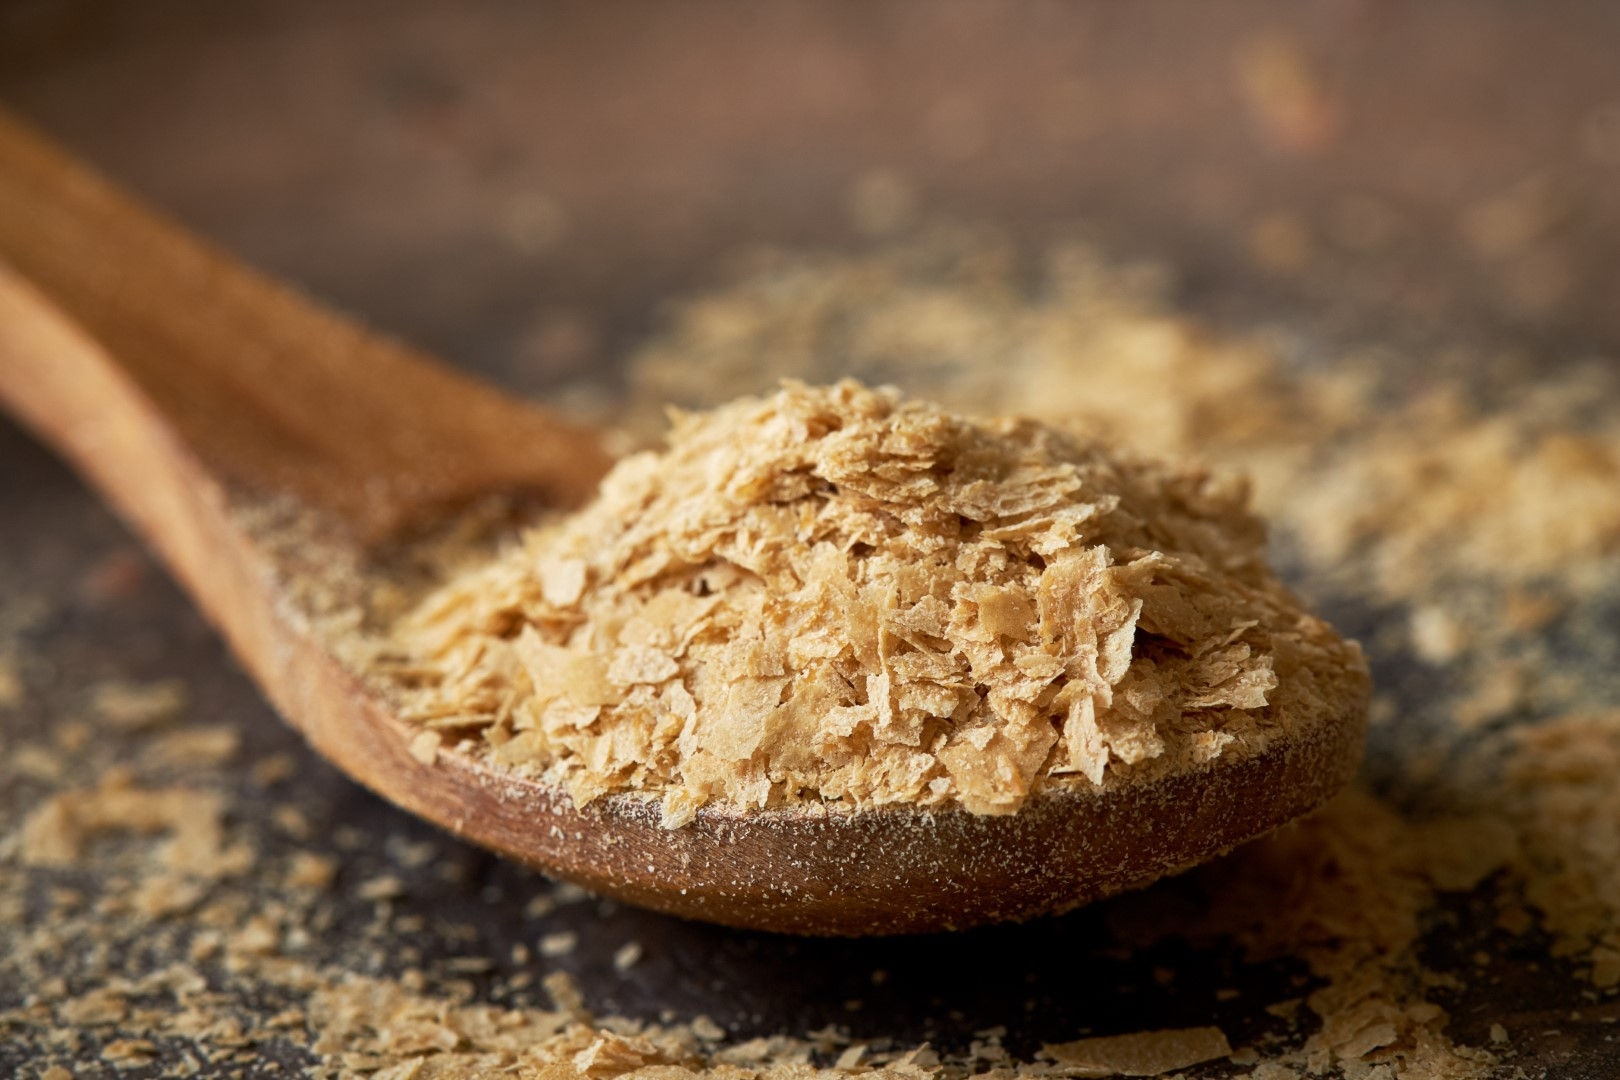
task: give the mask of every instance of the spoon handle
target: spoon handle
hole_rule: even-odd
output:
[[[141,422],[157,425],[205,473],[230,486],[263,495],[288,495],[333,514],[362,542],[372,542],[449,504],[492,490],[528,489],[566,506],[586,499],[609,461],[593,436],[350,322],[167,223],[0,109],[0,267],[6,268],[0,335],[0,400],[105,486],[120,469],[102,459],[115,441],[96,431],[98,418],[112,423],[110,387],[140,404]],[[106,491],[129,512],[140,493]]]

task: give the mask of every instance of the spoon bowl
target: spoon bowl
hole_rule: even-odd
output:
[[[367,331],[245,267],[159,218],[0,112],[0,403],[67,458],[160,554],[278,709],[323,756],[376,793],[470,841],[632,904],[730,925],[808,934],[883,934],[952,929],[1055,912],[1151,882],[1261,835],[1321,804],[1350,778],[1360,754],[1363,702],[1344,715],[1303,718],[1256,751],[1232,753],[1180,772],[1107,778],[1096,790],[1050,789],[1007,817],[893,807],[855,812],[834,806],[744,811],[709,805],[685,829],[662,829],[656,803],[624,794],[578,808],[560,791],[457,751],[412,754],[416,729],[339,657],[299,596],[299,561],[313,555],[268,543],[253,523],[268,515],[306,515],[364,566],[364,554],[485,494],[526,493],[559,510],[581,506],[611,462],[596,435]]]

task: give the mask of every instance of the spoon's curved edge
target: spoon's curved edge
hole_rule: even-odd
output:
[[[857,811],[826,805],[749,811],[711,804],[680,830],[663,828],[657,800],[622,793],[579,807],[553,784],[506,771],[473,754],[440,750],[426,763],[410,752],[420,728],[399,717],[359,674],[344,667],[287,605],[284,590],[270,588],[263,601],[285,610],[264,621],[261,633],[279,639],[267,656],[247,658],[285,715],[324,756],[383,797],[473,842],[546,872],[641,907],[730,926],[813,935],[868,936],[953,930],[1056,913],[1135,888],[1207,860],[1312,811],[1345,785],[1357,769],[1364,735],[1365,697],[1345,702],[1343,712],[1301,715],[1259,747],[1234,746],[1210,763],[1156,775],[1112,777],[1100,788],[1053,788],[1036,795],[1016,814],[984,817],[956,807],[924,811],[899,806]],[[268,661],[280,670],[258,671]]]
[[[1316,807],[1347,781],[1358,761],[1365,709],[1356,701],[1343,714],[1306,717],[1254,754],[1224,755],[1206,767],[1092,792],[1053,791],[1010,817],[979,817],[961,810],[738,814],[711,806],[684,830],[663,830],[652,804],[624,796],[580,808],[558,790],[453,753],[426,764],[409,752],[414,729],[338,661],[287,597],[278,562],[241,522],[239,492],[228,491],[141,390],[85,336],[0,267],[0,401],[66,455],[163,557],[278,709],[322,755],[377,794],[474,842],[629,903],[734,926],[810,934],[873,935],[952,929],[1055,912],[1142,885],[1234,847]]]
[[[494,771],[476,759],[446,754],[434,768],[454,774],[469,803],[483,808],[456,830],[472,840],[605,894],[660,911],[739,927],[817,935],[884,935],[952,930],[1061,912],[1148,884],[1229,851],[1319,807],[1347,783],[1358,766],[1365,729],[1360,708],[1293,729],[1258,752],[1148,779],[1093,790],[1055,789],[1035,796],[1017,814],[984,817],[958,808],[922,812],[894,807],[863,811],[790,809],[744,812],[709,806],[682,830],[662,829],[656,803],[621,794],[577,810],[566,795],[543,783]]]

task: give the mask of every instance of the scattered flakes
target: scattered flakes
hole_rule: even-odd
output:
[[[297,769],[297,762],[292,754],[285,752],[276,752],[254,761],[249,769],[249,777],[256,786],[266,788],[279,784],[293,777]]]
[[[692,1020],[689,1026],[696,1037],[701,1040],[711,1042],[719,1041],[725,1037],[725,1031],[720,1025],[706,1015],[700,1014]]]
[[[99,683],[90,690],[91,709],[103,720],[115,727],[130,731],[147,729],[172,720],[186,706],[187,690],[183,680],[172,678],[152,682],[140,683],[116,680]]]
[[[494,961],[488,956],[461,956],[448,958],[443,963],[445,970],[459,974],[481,974],[491,970],[494,966]]]
[[[558,1011],[571,1016],[587,1016],[583,997],[574,978],[566,972],[557,971],[548,974],[542,981],[542,985]]]
[[[636,965],[643,956],[643,947],[639,941],[629,941],[622,945],[615,952],[613,959],[613,965],[616,971],[623,973]]]
[[[276,920],[265,914],[256,914],[251,916],[234,932],[228,935],[225,942],[226,949],[233,953],[259,957],[272,955],[279,950],[282,939],[282,934]]]
[[[156,1046],[151,1040],[123,1038],[108,1043],[101,1050],[102,1059],[115,1065],[133,1067],[147,1064],[157,1056],[158,1051]]]
[[[416,734],[410,742],[409,749],[410,755],[423,765],[431,766],[436,763],[442,742],[441,736],[436,731],[425,730]]]
[[[557,881],[552,885],[550,898],[555,905],[564,906],[587,902],[595,898],[594,894],[578,884],[567,881]]]
[[[95,733],[89,724],[78,720],[67,720],[57,725],[53,733],[54,740],[58,748],[69,753],[76,753],[84,749]]]
[[[129,1011],[125,994],[103,987],[86,993],[62,1003],[57,1008],[58,1014],[65,1023],[89,1026],[111,1025],[124,1021]]]
[[[1541,911],[1543,924],[1554,937],[1556,953],[1587,956],[1590,980],[1601,990],[1620,985],[1620,788],[1612,781],[1620,771],[1620,712],[1575,714],[1511,733],[1514,752],[1507,765],[1512,811],[1523,831],[1521,873],[1527,901]]]
[[[16,775],[46,782],[54,782],[62,779],[66,771],[63,757],[44,746],[34,743],[25,743],[12,750],[9,756],[9,768]]]
[[[1530,694],[1530,673],[1522,662],[1512,659],[1505,659],[1490,666],[1475,679],[1469,692],[1455,703],[1452,717],[1462,730],[1471,730],[1505,717],[1525,704]]]
[[[1510,1042],[1508,1030],[1501,1023],[1492,1023],[1489,1030],[1489,1036],[1491,1043],[1500,1045]]]
[[[272,808],[271,818],[277,829],[295,839],[302,840],[307,839],[313,834],[308,818],[301,809],[294,805],[283,803]]]
[[[208,893],[207,884],[194,878],[175,874],[155,874],[142,881],[133,894],[131,901],[133,908],[146,918],[156,920],[184,913],[196,907]]]
[[[69,1069],[60,1065],[52,1065],[41,1071],[40,1080],[75,1080],[74,1075]]]
[[[225,849],[223,831],[223,796],[185,788],[137,789],[128,770],[109,770],[96,788],[55,794],[29,814],[22,827],[22,859],[25,866],[67,866],[79,861],[90,838],[107,832],[168,833],[170,838],[158,854],[162,863],[172,870],[209,878],[240,873],[251,855],[242,849]]]
[[[292,1028],[302,1027],[307,1021],[307,1014],[302,1010],[297,1008],[284,1010],[269,1017],[265,1022],[266,1027],[273,1029]]]
[[[385,846],[390,857],[398,864],[407,869],[415,869],[425,866],[434,859],[439,849],[433,840],[427,839],[413,841],[400,834],[395,834],[388,837]]]
[[[578,939],[577,933],[571,931],[562,931],[545,935],[539,941],[539,951],[542,956],[548,958],[555,958],[567,955],[575,950]]]
[[[1464,627],[1451,613],[1436,605],[1426,605],[1414,609],[1410,617],[1410,632],[1413,649],[1419,658],[1428,664],[1440,666],[1450,663],[1463,651],[1467,644]]]
[[[1437,584],[1471,578],[1519,587],[1557,573],[1573,584],[1579,565],[1620,551],[1620,425],[1552,427],[1534,411],[1482,414],[1450,388],[1417,399],[1370,424],[1351,447],[1326,462],[1285,513],[1314,563],[1346,573],[1371,573],[1378,591],[1391,598],[1432,596]],[[1454,646],[1443,626],[1413,629],[1440,630],[1432,642],[1443,654]],[[1582,387],[1578,378],[1565,393]]]
[[[360,883],[356,889],[356,896],[365,901],[383,901],[397,898],[404,895],[406,890],[403,880],[395,874],[383,874]]]
[[[1281,1019],[1293,1021],[1304,1003],[1303,999],[1293,998],[1269,1004],[1264,1008],[1266,1012]]]
[[[226,725],[193,727],[163,733],[147,743],[143,756],[149,765],[159,768],[198,768],[222,765],[235,756],[241,744],[240,734],[234,727]]]
[[[1087,1039],[1043,1046],[1043,1053],[1067,1068],[1071,1075],[1086,1077],[1129,1076],[1154,1076],[1231,1055],[1232,1051],[1224,1033],[1216,1026],[1185,1029],[1152,1031]]]
[[[907,392],[974,415],[1014,414],[1083,428],[1138,452],[1161,457],[1214,458],[1253,473],[1261,505],[1274,514],[1288,506],[1301,460],[1328,441],[1368,419],[1367,387],[1342,371],[1316,370],[1308,381],[1285,378],[1285,360],[1268,337],[1217,332],[1175,309],[1169,298],[1170,272],[1148,263],[1118,265],[1084,242],[1060,241],[1041,254],[1033,286],[1013,239],[991,227],[934,228],[912,240],[850,257],[767,251],[732,285],[678,304],[668,328],[631,358],[632,426],[649,438],[657,435],[667,404],[713,408],[741,394],[769,393],[784,377],[824,384],[849,375],[874,384],[898,384]]]
[[[1287,1065],[1277,1062],[1261,1062],[1249,1076],[1249,1080],[1300,1080],[1303,1074],[1299,1071]]]
[[[289,856],[287,869],[283,879],[284,886],[291,889],[302,888],[322,890],[330,888],[338,870],[338,863],[335,857],[310,851],[295,851]]]

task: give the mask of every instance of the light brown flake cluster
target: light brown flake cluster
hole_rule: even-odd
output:
[[[1353,369],[1318,369],[1310,380],[1291,379],[1279,347],[1263,335],[1221,332],[1190,318],[1167,299],[1168,268],[1147,262],[1120,266],[1083,241],[1056,242],[1031,265],[1009,236],[991,227],[932,227],[912,239],[852,255],[769,250],[756,253],[750,271],[724,288],[680,301],[664,331],[632,357],[629,375],[635,397],[626,422],[652,435],[666,403],[712,408],[741,393],[766,393],[784,377],[824,383],[849,375],[871,383],[891,383],[955,409],[1082,423],[1111,442],[1153,455],[1222,460],[1256,474],[1262,506],[1273,512],[1272,498],[1310,450],[1357,420],[1365,389]]]
[[[135,786],[130,770],[113,768],[92,790],[63,792],[47,800],[26,817],[21,829],[21,863],[31,866],[67,866],[77,862],[90,839],[101,833],[170,834],[158,858],[171,871],[205,878],[240,873],[251,860],[251,852],[224,844],[222,798],[215,793],[177,788],[148,789]]]
[[[1228,1058],[1233,1052],[1224,1033],[1216,1026],[1186,1029],[1138,1032],[1126,1035],[1097,1037],[1046,1046],[1043,1051],[1066,1069],[1067,1074],[1076,1077],[1157,1076],[1205,1062]]]
[[[715,406],[736,393],[762,391],[784,376],[824,382],[847,374],[896,385],[954,408],[1075,422],[1137,452],[1215,462],[1253,477],[1257,505],[1321,576],[1345,576],[1351,591],[1364,590],[1368,574],[1385,598],[1418,597],[1440,580],[1530,581],[1569,576],[1575,565],[1620,554],[1620,429],[1611,410],[1593,412],[1592,403],[1614,399],[1614,378],[1601,362],[1560,371],[1556,378],[1509,371],[1512,398],[1488,409],[1474,398],[1481,371],[1502,361],[1459,350],[1407,358],[1380,344],[1301,371],[1290,364],[1289,336],[1273,330],[1236,331],[1201,323],[1169,302],[1163,266],[1113,264],[1085,242],[1057,242],[1032,264],[995,228],[940,228],[854,256],[772,251],[757,253],[749,272],[721,289],[679,303],[667,328],[632,358],[630,424],[645,434],[664,402]],[[1420,387],[1403,382],[1402,369],[1428,372]]]
[[[1419,597],[1440,581],[1467,579],[1524,582],[1553,577],[1572,579],[1582,566],[1620,554],[1620,425],[1609,419],[1593,424],[1574,420],[1578,407],[1557,397],[1604,397],[1612,390],[1591,378],[1569,377],[1544,385],[1517,409],[1485,414],[1450,386],[1419,398],[1370,426],[1354,443],[1321,465],[1312,483],[1301,485],[1287,518],[1313,559],[1325,567],[1365,561],[1377,587],[1387,596]]]
[[[1524,833],[1522,873],[1527,900],[1543,913],[1545,928],[1555,937],[1554,954],[1580,957],[1590,980],[1605,991],[1620,986],[1620,792],[1613,781],[1620,769],[1620,714],[1611,710],[1573,715],[1514,733],[1515,753],[1509,764],[1510,806]]]
[[[1259,750],[1276,731],[1304,717],[1353,713],[1366,682],[1359,652],[1301,609],[1263,565],[1263,528],[1246,512],[1244,488],[1203,473],[1136,461],[1086,438],[1026,420],[969,420],[848,381],[823,389],[796,384],[701,415],[678,415],[667,453],[634,455],[614,469],[594,506],[434,592],[395,632],[421,684],[406,712],[429,729],[477,729],[497,763],[556,779],[580,804],[618,790],[661,795],[666,825],[681,826],[709,802],[760,808],[811,799],[851,806],[959,804],[977,813],[1010,813],[1048,784],[1094,785]]]
[[[1157,940],[1170,925],[1176,935],[1232,937],[1257,960],[1285,955],[1300,958],[1322,982],[1303,1002],[1320,1022],[1296,1058],[1315,1076],[1337,1066],[1351,1075],[1377,1064],[1395,1068],[1396,1077],[1473,1077],[1483,1075],[1489,1056],[1453,1044],[1443,1033],[1448,1020],[1417,957],[1423,919],[1442,892],[1467,892],[1514,860],[1518,842],[1512,824],[1490,813],[1460,815],[1423,822],[1411,822],[1365,791],[1352,788],[1316,814],[1197,872],[1203,906],[1197,918],[1171,913],[1152,902],[1117,914],[1116,929],[1130,939]]]

